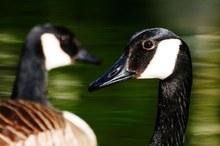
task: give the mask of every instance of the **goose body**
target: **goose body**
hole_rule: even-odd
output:
[[[149,144],[151,146],[170,146],[168,145],[182,146],[184,142],[189,110],[190,95],[192,82],[192,64],[189,49],[186,43],[182,40],[177,35],[166,29],[160,28],[154,28],[141,31],[135,34],[130,40],[126,48],[124,53],[120,58],[105,74],[89,85],[89,91],[93,91],[124,80],[133,79],[142,79],[157,78],[159,79],[158,96],[158,102],[157,117],[154,132],[151,140]]]
[[[56,67],[67,65],[75,61],[88,62],[96,64],[100,63],[100,60],[95,57],[90,55],[83,49],[81,47],[72,32],[66,28],[61,26],[50,24],[43,24],[33,28],[28,35],[22,49],[20,60],[11,98],[14,100],[0,101],[0,145],[2,146],[6,145],[15,146],[54,146],[96,146],[97,144],[96,137],[93,131],[85,121],[79,117],[67,111],[59,111],[51,106],[47,99],[47,71]]]
[[[2,146],[6,145],[19,146],[64,146],[68,145],[75,146],[97,146],[96,138],[93,131],[86,122],[79,117],[69,112],[63,111],[65,112],[58,111],[50,107],[34,102],[23,100],[7,100],[9,101],[0,102],[0,112],[1,110],[0,119],[0,145]]]

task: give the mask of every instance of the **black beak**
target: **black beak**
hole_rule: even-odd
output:
[[[122,56],[105,74],[101,77],[89,85],[88,91],[90,92],[96,90],[100,88],[105,87],[118,82],[132,78],[135,76],[135,72],[133,71],[129,71],[128,68],[128,59],[127,54],[126,56]]]
[[[86,50],[82,49],[80,49],[75,59],[76,61],[88,63],[97,64],[97,65],[101,64],[101,60],[94,56],[89,54]]]

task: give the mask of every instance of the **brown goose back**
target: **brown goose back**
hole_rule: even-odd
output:
[[[18,146],[61,146],[94,146],[97,144],[90,139],[85,131],[72,122],[71,122],[63,117],[62,113],[52,108],[35,103],[22,100],[10,100],[6,101],[0,102],[0,145],[3,146],[9,145]]]

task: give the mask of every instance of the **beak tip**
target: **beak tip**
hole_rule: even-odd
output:
[[[91,86],[89,84],[88,91],[89,92],[91,93],[93,91]]]
[[[89,84],[88,91],[90,92],[94,91],[96,87],[95,86],[95,81],[93,81],[93,82]]]
[[[99,80],[97,80],[93,82],[89,85],[88,90],[90,93],[99,89],[103,87],[102,86],[99,82]]]
[[[90,93],[94,91],[95,91],[96,87],[95,89],[95,85],[94,87],[91,83],[88,88],[88,90]]]

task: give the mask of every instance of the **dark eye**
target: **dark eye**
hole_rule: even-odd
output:
[[[60,41],[61,44],[68,45],[69,44],[71,40],[71,36],[67,34],[62,34],[64,35],[59,35],[57,36]]]
[[[69,38],[69,36],[67,35],[63,35],[60,37],[62,41],[68,40]]]
[[[142,42],[142,47],[147,50],[152,50],[155,46],[153,45],[155,45],[154,41],[150,40],[147,40]]]

